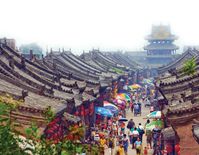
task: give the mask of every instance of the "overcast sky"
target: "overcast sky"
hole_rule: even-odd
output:
[[[93,48],[99,48],[103,50],[142,50],[146,43],[144,39],[145,36],[150,33],[152,25],[165,24],[169,24],[173,33],[180,37],[176,43],[177,44],[182,47],[182,45],[199,45],[199,0],[0,0],[0,12],[1,16],[0,29],[0,37],[15,38],[18,46],[21,44],[36,42],[44,48],[49,47],[64,47],[67,49],[71,48],[73,52],[80,53],[84,50],[87,51]]]

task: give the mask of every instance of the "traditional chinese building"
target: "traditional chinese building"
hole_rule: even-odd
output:
[[[184,155],[191,154],[197,154],[199,151],[199,146],[198,144],[199,134],[198,130],[199,118],[199,73],[198,62],[199,60],[197,55],[195,56],[197,65],[196,72],[192,75],[186,75],[183,71],[183,61],[184,57],[181,57],[181,59],[177,59],[175,64],[177,65],[176,69],[168,72],[163,76],[160,79],[159,91],[163,95],[164,99],[158,100],[161,101],[162,111],[165,117],[165,123],[168,128],[163,130],[163,134],[166,145],[171,145],[174,149],[175,144],[180,146],[180,153]]]
[[[147,50],[147,54],[146,59],[147,63],[150,64],[151,67],[159,67],[163,65],[167,64],[173,60],[176,54],[176,50],[179,48],[174,44],[173,43],[177,38],[176,36],[172,34],[169,26],[161,25],[158,26],[154,26],[153,25],[151,34],[146,37],[146,39],[149,43],[148,45],[143,48],[146,50]]]
[[[84,125],[88,126],[87,131],[93,126],[94,120],[94,110],[95,106],[102,103],[105,99],[108,100],[111,98],[111,94],[116,95],[118,88],[118,86],[123,84],[131,75],[130,68],[134,65],[127,66],[119,64],[114,60],[107,56],[99,52],[92,52],[92,58],[89,63],[76,56],[70,51],[65,51],[64,49],[61,51],[52,51],[40,60],[36,57],[32,57],[31,60],[27,59],[16,50],[10,47],[4,39],[0,44],[0,101],[4,103],[8,97],[14,100],[13,102],[22,101],[17,108],[12,111],[10,116],[13,122],[20,124],[22,129],[30,126],[33,120],[39,127],[41,134],[45,130],[50,137],[55,137],[65,134],[64,130],[66,126],[65,119],[70,119],[70,116],[76,115],[78,119],[80,118]],[[47,123],[45,113],[49,108],[57,117],[49,124]],[[52,124],[61,124],[60,130],[52,126]]]
[[[15,39],[1,38],[0,39],[0,43],[6,44],[13,49],[16,49],[16,43]]]

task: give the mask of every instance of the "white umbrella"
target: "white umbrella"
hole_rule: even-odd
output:
[[[161,111],[154,111],[147,115],[147,118],[153,118],[151,119],[156,118],[161,118],[162,114]]]

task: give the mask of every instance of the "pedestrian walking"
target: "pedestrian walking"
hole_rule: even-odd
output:
[[[131,111],[133,114],[134,110],[134,104],[132,102],[131,107]]]
[[[152,131],[150,130],[146,130],[146,141],[147,145],[151,146],[150,147],[151,150],[152,146]]]
[[[130,119],[130,120],[127,125],[127,127],[129,130],[135,126],[135,124],[133,120],[134,119]]]
[[[144,155],[148,155],[148,148],[146,147],[144,147],[144,152],[143,150]]]
[[[110,137],[108,141],[108,146],[110,149],[111,155],[113,154],[113,150],[115,146],[114,143],[114,139],[110,134]]]
[[[137,115],[139,111],[139,106],[136,102],[134,105],[134,116],[138,116]]]
[[[152,131],[153,144],[155,148],[157,145],[157,144],[161,131],[158,127],[159,126],[155,126],[155,127]]]
[[[139,137],[142,143],[143,136],[145,133],[143,126],[142,126],[140,122],[138,126]]]
[[[129,139],[131,146],[133,143],[133,134],[134,128],[131,128],[129,132]]]
[[[140,115],[141,117],[141,112],[142,108],[141,103],[139,100],[138,103],[137,102],[139,109],[138,107],[139,111],[138,112]]]
[[[129,154],[128,153],[128,150],[129,142],[126,134],[124,134],[123,144],[124,150],[125,155]]]
[[[120,143],[118,150],[116,152],[117,155],[124,155],[124,148],[122,143]]]
[[[144,126],[145,130],[146,129],[146,125],[149,124],[150,124],[150,120],[148,118]]]
[[[116,122],[117,121],[113,121],[112,125],[113,135],[116,137],[118,134],[118,126]]]
[[[135,127],[133,132],[132,135],[132,149],[136,148],[134,147],[135,145],[134,144],[137,140],[138,137],[139,139],[139,132],[138,132],[136,127]]]
[[[107,146],[107,144],[106,146],[107,142],[104,136],[102,136],[99,142],[100,146],[101,149],[104,154],[105,147]]]
[[[134,142],[134,146],[136,149],[136,155],[141,155],[141,149],[142,143],[138,137],[135,143]]]

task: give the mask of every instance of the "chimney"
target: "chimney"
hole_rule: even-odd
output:
[[[30,50],[30,57],[29,57],[31,61],[33,58],[33,50]]]

